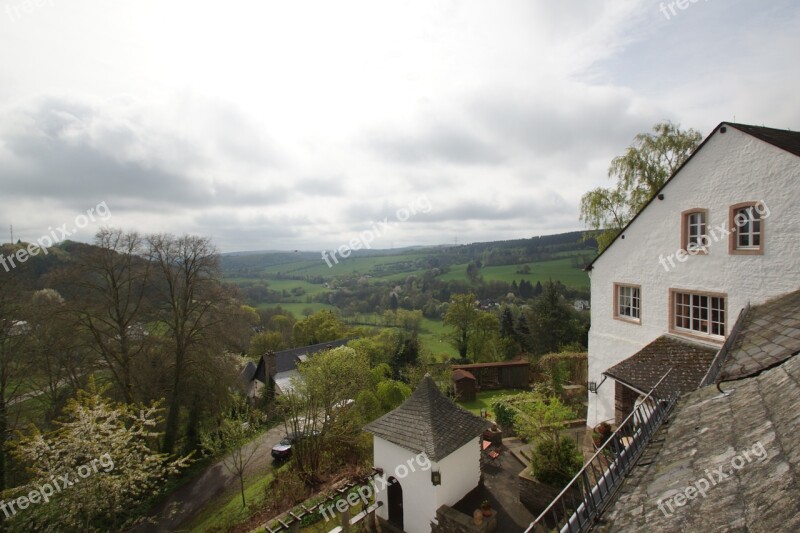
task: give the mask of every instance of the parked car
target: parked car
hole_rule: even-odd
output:
[[[274,460],[284,460],[290,458],[293,445],[300,439],[310,436],[315,436],[319,434],[319,432],[315,430],[309,434],[301,433],[297,434],[293,433],[287,434],[279,443],[272,447],[271,454]]]

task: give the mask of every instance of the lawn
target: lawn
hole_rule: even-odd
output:
[[[487,410],[490,414],[490,418],[494,418],[494,414],[491,409],[491,404],[494,398],[508,394],[515,394],[521,392],[520,390],[512,389],[502,389],[498,390],[484,391],[477,393],[476,400],[468,402],[457,402],[460,406],[480,416],[482,410]]]
[[[248,520],[262,505],[266,497],[266,490],[273,480],[272,473],[264,475],[246,477],[245,498],[248,503],[248,507],[242,507],[241,495],[238,485],[238,481],[204,510],[191,524],[187,530],[191,531],[204,532],[229,531],[232,527]]]
[[[441,320],[434,320],[427,318],[422,319],[419,337],[423,347],[428,349],[433,356],[438,360],[446,360],[450,358],[459,358],[458,352],[445,337],[450,330]]]

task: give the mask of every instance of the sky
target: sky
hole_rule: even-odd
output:
[[[89,242],[102,225],[149,233],[197,234],[210,237],[220,251],[333,249],[371,231],[373,249],[514,239],[582,229],[578,201],[587,190],[612,184],[606,173],[611,159],[659,121],[669,120],[707,135],[722,120],[800,130],[800,3],[795,0],[688,0],[661,2],[640,0],[354,1],[293,1],[0,0],[0,243],[17,238],[30,242],[45,236]]]

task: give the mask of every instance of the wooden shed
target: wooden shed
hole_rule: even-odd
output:
[[[530,366],[528,362],[523,360],[516,361],[508,361],[488,363],[481,363],[462,365],[455,365],[450,368],[454,371],[461,370],[469,372],[476,378],[476,383],[478,390],[487,390],[511,388],[516,388],[523,389],[528,387],[530,382]]]
[[[464,370],[458,369],[452,371],[452,380],[454,399],[457,401],[474,401],[476,398],[476,378],[471,372]]]

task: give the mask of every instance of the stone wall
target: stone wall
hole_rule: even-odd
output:
[[[476,524],[473,517],[460,512],[448,506],[444,505],[437,510],[436,515],[438,524],[431,524],[431,533],[489,533],[496,530],[496,512],[490,517],[483,517],[480,524]]]

